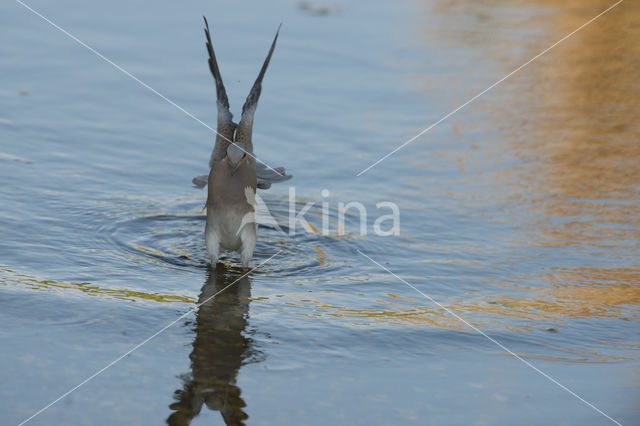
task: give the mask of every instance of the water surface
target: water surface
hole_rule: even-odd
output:
[[[359,236],[357,217],[348,216],[348,235],[299,232],[293,237],[261,225],[254,262],[265,264],[244,278],[232,254],[214,268],[208,266],[203,234],[205,193],[190,186],[191,177],[204,173],[214,137],[210,131],[13,1],[0,5],[0,53],[0,290],[1,402],[2,424],[17,424],[219,290],[234,285],[35,418],[29,424],[386,424],[607,424],[609,420],[358,253],[362,251],[622,424],[640,423],[640,259],[640,166],[639,5],[628,0],[359,178],[357,173],[609,6],[605,1],[531,2],[406,1],[393,3],[229,3],[121,2],[90,5],[73,0],[52,3],[36,0],[28,4],[205,122],[215,124],[214,88],[206,63],[201,15],[207,14],[233,111],[238,114],[279,22],[285,22],[266,78],[254,128],[256,154],[271,165],[284,165],[293,175],[299,207],[316,202],[307,218],[315,229],[322,228],[321,203],[327,201],[334,226],[339,201],[360,201],[367,207],[369,231],[380,211],[375,203],[394,200],[402,211],[399,237]],[[261,194],[275,218],[288,217],[288,186],[281,184]]]

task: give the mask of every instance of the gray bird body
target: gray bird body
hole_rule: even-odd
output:
[[[216,84],[218,117],[216,142],[209,163],[210,170],[209,175],[199,176],[193,179],[194,186],[202,188],[208,184],[207,211],[205,234],[207,250],[212,264],[216,263],[221,250],[231,250],[240,253],[243,267],[249,266],[256,245],[255,194],[257,188],[266,189],[273,183],[280,182],[291,178],[282,167],[272,169],[260,163],[256,163],[256,158],[253,154],[252,133],[253,120],[261,90],[261,83],[273,52],[278,36],[277,32],[266,59],[243,107],[241,119],[238,124],[233,122],[226,93],[214,53],[208,24],[205,17],[205,31],[209,56],[209,65]]]
[[[255,211],[252,201],[257,187],[255,168],[247,164],[237,169],[232,179],[227,178],[231,172],[231,168],[226,161],[221,161],[216,167],[211,169],[209,179],[207,205],[207,218],[205,232],[207,248],[212,264],[216,263],[220,248],[240,252],[243,266],[247,268],[255,248],[256,240]]]

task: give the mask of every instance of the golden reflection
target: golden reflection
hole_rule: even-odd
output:
[[[452,301],[446,306],[472,318],[482,318],[483,326],[515,329],[509,322],[514,318],[526,321],[520,331],[581,318],[616,318],[640,321],[640,154],[640,93],[638,58],[640,54],[640,3],[627,0],[518,72],[449,120],[452,142],[456,149],[435,151],[433,145],[423,144],[425,154],[407,159],[411,164],[432,170],[458,170],[471,177],[461,177],[427,189],[446,195],[455,208],[505,225],[505,245],[514,253],[509,262],[527,264],[528,270],[516,267],[488,283],[492,292]],[[419,12],[431,25],[417,24],[414,30],[427,47],[436,40],[452,52],[460,52],[478,62],[475,72],[465,69],[442,77],[431,72],[416,79],[438,81],[425,86],[430,91],[443,86],[460,103],[527,61],[614,3],[608,0],[550,0],[489,3],[449,0],[434,5],[417,2]],[[428,183],[416,179],[407,185],[405,198],[421,199]],[[489,136],[464,143],[464,137],[481,134]],[[468,254],[474,247],[463,247]],[[457,27],[452,22],[465,23]]]
[[[640,27],[636,24],[640,17],[640,2],[625,2],[570,39],[541,64],[527,71],[527,77],[514,82],[522,95],[502,104],[493,115],[505,133],[508,147],[527,166],[506,173],[500,182],[518,188],[513,204],[526,203],[528,218],[525,244],[551,247],[565,254],[570,246],[583,258],[564,267],[562,258],[551,257],[536,275],[550,285],[537,289],[547,300],[519,300],[517,304],[537,304],[542,311],[574,317],[618,317],[638,320],[638,311],[628,307],[640,305],[640,269],[634,264],[639,255],[640,227],[640,128],[637,121],[640,108],[640,90],[637,58],[640,53]],[[579,26],[612,2],[571,0],[563,2],[541,2],[555,8],[547,16],[547,31],[552,34],[561,34]],[[542,42],[536,49],[545,48]]]
[[[315,258],[320,264],[324,266],[325,264],[325,260],[327,257],[323,249],[318,246],[311,246],[318,252],[319,256]]]
[[[628,230],[638,238],[640,219],[638,204],[640,173],[640,129],[638,125],[638,113],[640,109],[640,87],[638,83],[638,56],[640,52],[640,25],[640,4],[636,2],[625,2],[573,38],[568,46],[563,47],[546,66],[532,68],[536,95],[530,95],[524,99],[534,121],[530,127],[531,134],[516,144],[525,144],[523,152],[532,155],[541,154],[542,161],[534,179],[529,179],[536,189],[546,194],[562,194],[562,198],[545,206],[550,216],[584,213],[576,208],[583,209],[614,223],[635,225]],[[549,30],[558,33],[567,28],[579,26],[597,10],[610,5],[608,1],[569,0],[558,5],[557,12],[549,14]],[[602,203],[602,200],[618,200],[622,203]],[[575,201],[586,201],[587,205],[576,205]]]
[[[532,64],[504,83],[506,87],[486,96],[484,100],[494,121],[488,126],[501,129],[502,139],[494,143],[506,149],[521,160],[521,164],[496,175],[500,184],[515,188],[510,192],[514,206],[526,203],[528,225],[534,238],[526,244],[606,248],[628,246],[637,256],[640,237],[640,127],[637,120],[640,107],[640,90],[637,58],[640,53],[640,26],[636,24],[640,16],[640,2],[625,2],[541,57],[538,64]],[[548,46],[551,35],[559,38],[581,25],[612,3],[604,0],[570,0],[561,2],[547,0],[524,3],[548,6],[547,12],[538,15],[535,26],[550,35],[526,39],[524,52],[511,60],[516,64],[531,57]],[[516,51],[521,39],[514,39],[511,50]],[[485,46],[488,56],[497,55],[490,46]],[[477,32],[487,32],[479,24]]]
[[[171,302],[190,303],[194,302],[193,298],[177,295],[150,293],[125,289],[118,289],[102,288],[97,285],[87,282],[68,282],[52,280],[43,280],[36,277],[17,272],[5,266],[0,265],[0,284],[24,287],[36,290],[51,291],[62,289],[77,290],[89,295],[110,297],[132,301],[139,300],[147,300],[165,303]]]
[[[248,276],[242,277],[243,272],[218,263],[215,268],[209,268],[207,280],[202,289],[198,303],[202,303],[224,289],[221,293],[199,307],[195,321],[195,336],[191,355],[191,373],[184,378],[183,387],[175,392],[176,401],[170,405],[172,413],[167,420],[167,424],[178,426],[188,425],[200,413],[204,404],[210,410],[219,411],[227,425],[242,425],[248,417],[245,411],[246,404],[241,396],[241,390],[236,384],[236,378],[239,370],[243,364],[255,358],[258,353],[251,347],[251,340],[245,336],[251,296],[251,282]]]
[[[273,303],[273,308],[285,315],[293,314],[312,319],[321,318],[326,321],[336,320],[339,325],[344,326],[347,321],[354,327],[365,328],[381,326],[430,327],[474,334],[477,333],[444,309],[427,300],[409,298],[390,293],[386,294],[387,298],[376,300],[377,308],[352,308],[359,302],[329,303],[320,298],[304,294],[288,293],[286,302],[281,304]],[[438,300],[443,306],[459,315],[472,325],[479,327],[491,334],[495,330],[507,330],[518,333],[531,333],[536,328],[547,327],[550,320],[562,328],[563,316],[595,316],[582,307],[569,307],[543,299],[534,300],[525,298],[505,297],[497,299],[477,297],[472,300],[462,302]],[[605,362],[615,360],[630,359],[596,352],[558,346],[545,341],[534,341],[541,353],[518,354],[524,357],[530,357],[577,362]],[[263,297],[255,302],[270,303],[269,298]],[[605,316],[615,317],[615,311],[601,313]],[[559,332],[558,328],[547,328],[547,332]],[[560,355],[563,351],[568,355]]]
[[[628,360],[633,358],[617,357],[612,357],[592,358],[595,354],[588,354],[592,356],[592,357],[565,357],[546,355],[537,354],[519,353],[515,354],[521,357],[536,358],[551,360],[555,360],[575,362],[602,362],[606,360]]]

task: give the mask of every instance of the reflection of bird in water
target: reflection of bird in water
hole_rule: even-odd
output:
[[[176,402],[169,406],[173,412],[166,421],[170,425],[189,425],[192,419],[200,413],[203,403],[211,410],[219,411],[227,425],[242,425],[248,417],[243,409],[246,405],[240,395],[241,391],[235,384],[237,373],[244,362],[252,356],[251,340],[243,335],[247,324],[251,283],[248,276],[242,277],[242,272],[230,269],[220,263],[209,270],[208,278],[200,294],[198,303],[201,303],[228,286],[228,288],[201,306],[196,314],[195,329],[196,333],[191,354],[192,375],[184,382],[183,389],[175,391]]]

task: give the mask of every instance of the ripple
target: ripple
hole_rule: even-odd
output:
[[[111,242],[120,250],[132,256],[135,261],[142,260],[153,263],[163,263],[176,266],[189,266],[202,267],[206,266],[206,252],[200,242],[204,219],[203,215],[151,214],[136,217],[116,222],[108,231]]]
[[[357,250],[372,244],[369,239],[355,234],[339,234],[335,232],[321,233],[322,223],[319,206],[311,209],[306,217],[312,231],[304,230],[299,226],[294,234],[289,232],[288,221],[288,200],[271,198],[266,201],[268,206],[259,207],[257,212],[258,238],[253,263],[258,265],[280,250],[280,254],[262,270],[269,272],[277,272],[278,276],[315,277],[322,271],[323,277],[328,280],[327,272],[349,271],[350,261]],[[162,211],[156,207],[151,210],[137,210],[136,216],[117,219],[101,229],[111,246],[134,262],[181,267],[206,268],[208,261],[204,238],[205,216],[202,212],[202,203],[200,199],[188,202],[181,199],[162,206]],[[227,252],[221,255],[221,262],[237,264],[239,260],[237,253]],[[346,230],[355,229],[353,217],[346,217]],[[334,209],[329,212],[330,222],[336,222],[338,211]]]
[[[88,295],[99,296],[132,301],[151,301],[163,303],[193,303],[195,299],[185,296],[177,294],[168,294],[156,293],[117,288],[107,288],[91,282],[76,282],[47,279],[17,271],[4,265],[0,265],[0,284],[22,288],[28,288],[33,290],[50,291],[76,290]]]

